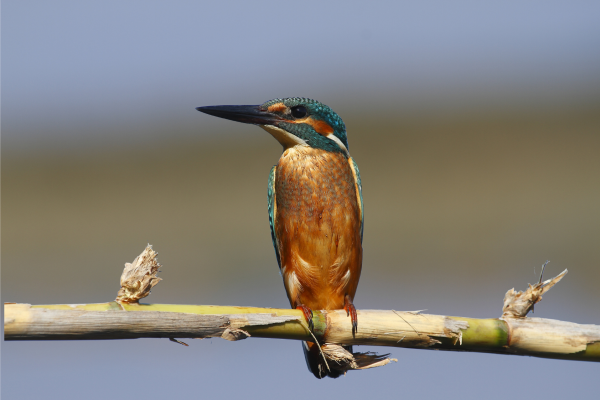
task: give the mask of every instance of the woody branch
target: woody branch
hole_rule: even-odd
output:
[[[138,304],[160,280],[156,275],[160,266],[156,260],[156,254],[149,245],[132,263],[127,264],[121,278],[121,288],[115,301],[97,304],[57,305],[37,305],[6,303],[4,317],[5,340],[61,340],[157,338],[198,338],[219,337],[234,341],[250,337],[277,338],[310,341],[317,341],[322,344],[323,355],[336,367],[346,369],[360,369],[387,364],[391,359],[369,353],[347,353],[340,345],[367,345],[509,354],[573,360],[600,361],[600,326],[578,324],[556,320],[525,317],[547,291],[565,276],[566,270],[554,278],[530,286],[525,292],[508,291],[504,300],[503,315],[499,318],[481,319],[424,314],[419,312],[386,310],[359,310],[359,329],[354,335],[345,310],[315,311],[314,330],[310,332],[300,310],[242,307],[146,304]]]

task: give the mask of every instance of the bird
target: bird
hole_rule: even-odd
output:
[[[225,105],[197,107],[198,111],[214,116],[238,122],[257,125],[273,136],[284,148],[277,164],[270,171],[268,182],[268,211],[272,242],[284,285],[291,307],[301,310],[312,332],[313,310],[333,310],[344,309],[350,318],[353,334],[358,330],[357,311],[353,303],[362,268],[362,243],[364,220],[363,212],[362,185],[358,166],[350,155],[345,123],[330,107],[315,100],[301,97],[273,99],[259,105]],[[328,376],[336,379],[341,373],[329,369],[317,343],[302,342],[308,369],[319,379]],[[346,346],[346,350],[352,351],[351,346]]]

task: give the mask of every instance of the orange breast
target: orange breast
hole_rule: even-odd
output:
[[[362,250],[360,232],[361,218],[354,177],[348,159],[341,154],[336,154],[310,148],[297,146],[286,150],[278,162],[275,185],[276,199],[275,232],[278,244],[285,287],[292,307],[303,304],[313,309],[341,309],[344,305],[344,298],[347,294],[353,300],[360,275],[362,262]]]

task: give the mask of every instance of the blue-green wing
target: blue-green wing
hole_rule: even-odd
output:
[[[275,188],[276,168],[274,165],[270,172],[268,183],[268,206],[269,222],[272,240],[275,251],[278,264],[281,270],[280,256],[276,237],[275,232],[275,219],[276,197]]]
[[[364,224],[364,206],[362,192],[362,185],[359,170],[357,165],[351,157],[350,159],[352,163],[351,166],[353,167],[355,180],[355,184],[357,188],[359,200],[360,200],[360,207],[361,227],[361,241],[362,243]]]

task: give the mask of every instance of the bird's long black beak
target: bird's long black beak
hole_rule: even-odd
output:
[[[197,107],[196,110],[207,114],[226,119],[244,123],[263,125],[271,125],[277,121],[281,121],[281,118],[275,114],[260,109],[258,105],[222,105],[220,106],[213,106]]]

